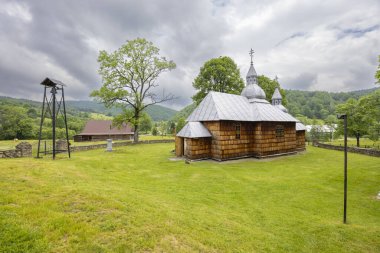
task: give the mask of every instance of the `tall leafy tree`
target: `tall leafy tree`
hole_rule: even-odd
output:
[[[143,112],[143,114],[141,118],[140,119],[140,127],[141,131],[144,131],[146,133],[151,130],[152,126],[152,118],[145,112]]]
[[[377,70],[375,74],[376,82],[378,84],[380,84],[380,54],[378,57],[379,64]]]
[[[16,106],[5,105],[0,107],[0,139],[12,139],[16,138],[21,139],[26,139],[31,138],[35,136],[35,131],[34,124],[33,120],[25,116],[27,112],[25,108]]]
[[[175,134],[176,132],[176,125],[175,121],[171,120],[167,122],[167,133],[171,134]]]
[[[225,56],[220,57],[211,59],[204,63],[204,65],[202,66],[198,75],[195,79],[193,83],[193,87],[199,91],[192,97],[195,103],[199,104],[207,94],[211,91],[215,91],[234,94],[240,94],[244,86],[243,80],[240,75],[240,72],[235,62],[229,57]]]
[[[178,132],[185,126],[186,122],[185,118],[183,117],[179,117],[176,122],[176,131]]]
[[[168,126],[168,122],[166,121],[160,121],[158,127],[159,133],[160,131],[161,136],[163,136],[167,134]]]
[[[330,141],[332,141],[333,136],[333,132],[338,121],[337,117],[335,116],[337,115],[328,115],[325,120],[325,124],[329,127],[331,131],[330,132]]]
[[[98,61],[100,64],[99,72],[102,77],[103,85],[99,90],[92,91],[91,95],[104,103],[106,107],[119,106],[123,108],[124,116],[119,117],[134,125],[134,142],[138,142],[139,136],[138,134],[140,122],[140,118],[144,109],[149,106],[175,98],[171,95],[162,94],[160,97],[152,90],[158,86],[157,81],[160,74],[166,71],[170,71],[176,67],[175,63],[159,55],[159,49],[150,42],[142,38],[138,38],[133,40],[129,40],[117,50],[111,53],[104,51],[100,51]]]
[[[152,131],[151,131],[153,136],[157,136],[158,134],[158,132],[157,125],[155,124],[152,129]]]
[[[372,93],[368,95],[361,98],[360,100],[360,104],[364,107],[363,110],[365,111],[364,120],[369,123],[368,131],[369,137],[371,140],[375,141],[379,140],[380,134],[380,90],[377,90]]]
[[[348,135],[355,136],[357,143],[357,147],[360,147],[360,139],[363,135],[367,134],[370,123],[366,120],[366,108],[364,100],[358,100],[351,98],[346,103],[338,105],[336,109],[337,113],[347,114],[347,125]],[[343,125],[342,121],[339,121],[338,126],[338,131],[343,134]]]

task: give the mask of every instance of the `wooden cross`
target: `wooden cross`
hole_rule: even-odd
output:
[[[253,57],[254,51],[251,47],[251,49],[249,53],[251,57],[251,64],[253,64]]]

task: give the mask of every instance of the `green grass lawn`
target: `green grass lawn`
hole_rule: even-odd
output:
[[[168,161],[175,146],[171,144],[150,144],[120,147],[111,152],[96,150],[73,153],[71,160],[61,154],[55,162],[46,158],[4,159],[0,161],[0,252],[380,252],[380,202],[375,197],[380,190],[380,159],[356,154],[349,154],[348,207],[348,225],[342,224],[343,187],[343,152],[308,147],[307,153],[268,160],[246,160],[223,162],[204,161],[187,164],[182,161]]]
[[[373,141],[367,138],[360,138],[360,147],[364,148],[365,147],[380,149],[380,141]],[[326,142],[324,143],[335,145],[339,145],[343,146],[344,144],[344,139],[335,139],[330,142]],[[356,138],[348,138],[347,141],[347,145],[350,146],[355,146],[356,148]]]
[[[139,138],[141,140],[174,140],[175,138],[174,136],[170,135],[165,135],[163,136],[159,135],[155,136],[151,135],[140,135]]]

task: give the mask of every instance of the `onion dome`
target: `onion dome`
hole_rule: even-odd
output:
[[[249,99],[265,99],[266,97],[265,93],[261,87],[256,84],[248,84],[243,90],[241,94],[243,96],[244,96]]]
[[[241,94],[243,96],[244,96],[249,99],[265,99],[266,97],[264,90],[258,85],[258,83],[257,74],[253,65],[252,56],[253,56],[253,52],[252,48],[250,52],[251,58],[251,64],[248,72],[246,78],[246,86],[243,90]]]
[[[241,93],[241,95],[249,99],[256,98],[261,99],[265,99],[266,96],[264,91],[257,83],[257,76],[255,68],[254,69],[253,64],[251,61],[251,66],[248,71],[246,79],[247,83],[247,84]]]

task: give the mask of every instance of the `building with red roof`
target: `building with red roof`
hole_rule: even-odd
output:
[[[84,130],[79,134],[74,136],[74,142],[89,141],[99,141],[108,139],[119,140],[129,140],[133,139],[134,132],[132,128],[129,124],[124,124],[119,127],[112,125],[112,120],[91,120],[86,123]]]

